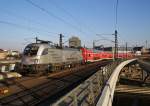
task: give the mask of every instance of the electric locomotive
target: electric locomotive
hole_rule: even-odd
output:
[[[22,73],[48,73],[52,71],[55,71],[65,69],[66,67],[70,67],[69,68],[82,63],[83,61],[82,55],[82,51],[79,49],[67,48],[69,47],[60,48],[59,46],[53,45],[48,41],[38,40],[38,42],[29,44],[25,47],[23,54],[21,64],[22,62]]]

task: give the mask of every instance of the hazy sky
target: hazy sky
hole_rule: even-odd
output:
[[[27,0],[0,0],[0,48],[5,49],[12,49],[23,50],[24,46],[33,41],[34,41],[35,35],[42,39],[49,40],[54,42],[58,42],[59,38],[58,34],[60,33],[64,34],[64,41],[67,41],[69,37],[74,36],[78,36],[82,40],[82,44],[87,46],[92,47],[93,40],[103,39],[95,34],[113,34],[115,29],[115,8],[116,0],[30,0],[31,2]],[[119,45],[124,45],[127,41],[131,46],[136,45],[145,45],[146,39],[150,45],[150,0],[119,0],[118,9],[118,23],[117,28],[119,35]],[[114,45],[110,42],[105,40],[101,40],[95,44]],[[102,35],[108,38],[113,40],[115,36],[111,35]],[[34,3],[34,6],[30,3]]]

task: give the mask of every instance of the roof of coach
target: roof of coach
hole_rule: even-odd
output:
[[[28,45],[38,46],[41,46],[42,45],[47,47],[51,45],[50,44],[46,44],[45,42],[45,44],[41,43],[32,43]]]
[[[80,49],[72,48],[65,48],[67,47],[63,48],[63,50],[67,50],[74,51],[80,51]]]
[[[51,48],[58,49],[62,49],[58,47],[57,46],[44,43],[32,43],[28,45],[41,46],[42,46],[46,48]],[[63,47],[62,50],[67,50],[70,51],[68,50],[73,51],[80,51],[80,49],[75,48]]]

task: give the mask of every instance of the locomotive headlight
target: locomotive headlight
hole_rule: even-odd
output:
[[[34,59],[34,63],[37,64],[38,64],[39,60],[38,59]]]

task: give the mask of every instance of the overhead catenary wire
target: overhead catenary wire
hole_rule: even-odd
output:
[[[14,12],[11,11],[5,10],[4,9],[0,9],[5,12],[4,13],[5,13],[12,16],[11,16],[21,20],[23,20],[31,23],[37,24],[37,25],[35,25],[36,27],[37,25],[43,26],[44,27],[44,29],[47,28],[47,30],[45,30],[45,32],[47,32],[52,34],[55,34],[55,35],[59,33],[53,32],[52,31],[48,31],[48,26],[44,24],[34,20],[21,15],[22,15],[16,14]],[[26,26],[26,29],[33,29],[33,27],[32,28],[31,27]],[[18,24],[13,23],[13,25],[18,26]],[[41,28],[37,28],[38,30],[41,30]],[[19,26],[24,26],[24,25],[19,25]],[[7,22],[7,24],[11,22]],[[12,23],[11,24],[12,25]],[[34,28],[34,29],[36,29]],[[43,30],[44,31],[44,30]]]
[[[100,38],[110,41],[114,41],[108,38],[103,36],[104,35],[111,35],[112,36],[114,34],[95,34],[100,37],[102,37]]]
[[[119,33],[117,32],[117,27],[118,27],[118,0],[115,0],[116,2],[115,2],[115,6],[114,7],[115,7],[115,23],[114,23],[114,26],[115,26],[115,33],[114,34],[95,34],[99,36],[104,39],[115,43],[115,47],[117,47],[118,46],[118,39],[117,39],[117,34]],[[112,36],[112,35],[115,35],[115,40],[114,41],[107,38],[102,35],[111,35]],[[118,52],[116,51],[116,52]],[[117,33],[117,34],[116,33]]]
[[[31,30],[31,28],[26,26],[21,25],[14,23],[6,21],[4,21],[0,20],[0,24],[4,24],[12,26],[18,28],[26,29],[27,30]]]
[[[18,28],[24,29],[29,31],[36,32],[32,30],[40,31],[42,29],[31,27],[30,27],[23,25],[18,24],[6,21],[4,21],[0,20],[0,24],[4,24]],[[53,34],[55,34],[44,30],[42,31],[45,32],[51,34],[49,33]],[[54,33],[57,34],[59,33]],[[50,35],[53,36],[55,35]]]
[[[116,0],[115,14],[115,20],[116,18],[115,23],[115,34],[114,32],[115,40],[115,48],[114,52],[115,56],[114,59],[116,60],[118,57],[118,30],[117,32],[118,26],[117,27],[118,22],[117,24],[118,20],[118,0]]]
[[[74,16],[62,7],[55,2],[54,2],[51,0],[52,1],[48,0],[48,2],[50,2],[57,8],[65,13],[70,17],[79,25],[80,23]]]
[[[114,5],[115,9],[115,23],[114,21],[115,30],[119,29],[118,28],[118,0],[115,0],[115,7]],[[108,40],[110,40],[111,42],[111,40],[103,36],[104,35],[111,35],[111,36],[116,34],[95,34],[102,38]],[[118,34],[118,33],[117,32],[117,34]]]
[[[24,20],[28,22],[36,24],[44,27],[45,28],[49,27],[48,26],[44,24],[34,20],[26,17],[22,15],[16,14],[14,12],[2,9],[0,10],[4,11],[4,13],[11,15],[11,16],[16,18],[19,19]],[[49,32],[54,34],[58,34],[59,33],[48,31]]]
[[[37,24],[41,26],[45,26],[44,27],[43,29],[39,28],[30,27],[26,26],[13,23],[5,21],[3,21],[2,24],[4,22],[6,25],[6,23],[12,26],[20,27],[24,27],[24,28],[29,30],[30,29],[36,29],[40,31],[43,31],[49,33],[57,35],[56,34],[58,35],[59,33],[46,30],[45,28],[49,27],[47,25],[34,20],[26,17],[22,15],[16,14],[14,12],[2,9],[0,10],[2,10],[6,13],[18,19],[24,20],[28,22]],[[63,31],[63,33],[64,33],[64,32]]]
[[[118,26],[118,0],[116,0],[115,5],[115,24],[114,22],[115,29],[115,33],[113,34],[108,34],[110,35],[114,35],[115,36],[115,40],[114,41],[112,40],[107,39],[107,38],[102,36],[102,34],[100,34],[98,35],[105,39],[111,41],[113,41],[115,45],[115,49],[114,51],[115,57],[114,58],[115,60],[118,56],[118,30],[117,32]]]
[[[43,27],[42,29],[40,28],[37,29],[41,30],[44,29],[43,32],[44,30],[49,33],[54,34],[56,35],[57,33],[57,35],[61,33],[56,32],[48,31],[49,29],[48,28],[49,26],[40,22],[39,21],[28,18],[22,15],[16,14],[14,12],[2,9],[1,10],[5,13],[11,15],[11,16],[21,20],[24,20],[31,23],[39,25]],[[64,32],[60,32],[66,35],[70,34],[71,33]],[[46,29],[45,30],[45,28],[46,28]]]
[[[115,5],[116,3],[115,8],[115,28],[117,31],[118,25],[118,0],[116,0],[116,1]]]
[[[62,22],[76,30],[78,30],[80,33],[85,34],[87,33],[81,30],[81,29],[74,25],[68,22],[62,18],[49,11],[42,7],[37,4],[36,4],[30,0],[24,0],[26,1],[33,6],[39,9],[48,15],[55,18],[56,19]]]
[[[59,5],[55,2],[51,1],[53,0],[48,0],[48,2],[50,2],[57,8],[62,11],[66,14],[73,20],[74,20],[74,21],[77,25],[81,27],[81,26],[85,28],[83,29],[85,29],[93,33],[94,33],[96,32],[92,29],[88,27],[90,26],[87,26],[82,20],[82,22],[78,20],[80,19],[78,19],[68,11],[66,9]]]

